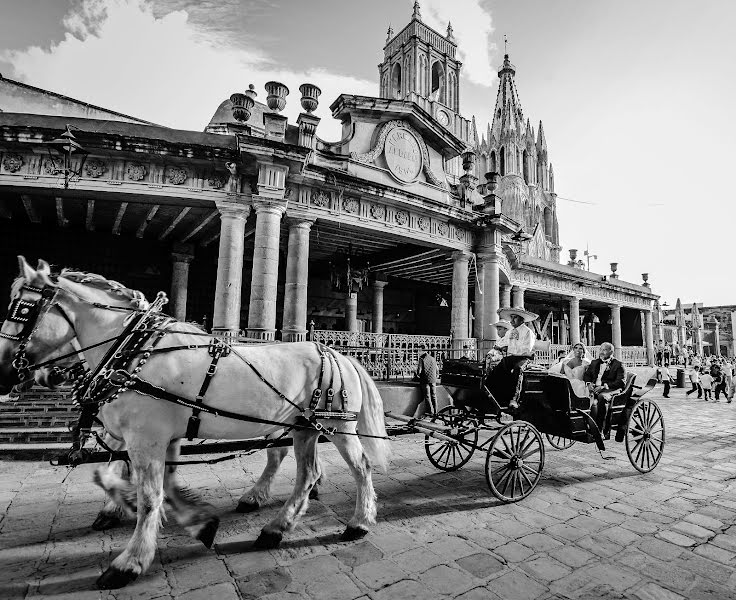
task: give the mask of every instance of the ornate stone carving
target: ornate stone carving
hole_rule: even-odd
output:
[[[127,168],[126,171],[128,179],[135,181],[139,181],[143,180],[147,173],[145,165],[138,163],[130,163]]]
[[[384,205],[375,204],[371,204],[370,211],[371,217],[377,220],[384,220],[386,211]]]
[[[287,200],[291,197],[293,190],[294,189],[290,186],[286,186],[288,187],[285,187],[284,195],[284,199],[288,199]]]
[[[18,154],[6,154],[3,160],[3,165],[6,171],[14,173],[20,170],[22,166],[24,161],[22,156]]]
[[[401,210],[403,211],[397,211],[395,215],[395,221],[401,226],[406,226],[409,221],[409,212]]]
[[[169,182],[175,185],[179,185],[185,182],[188,176],[187,170],[183,168],[177,167],[171,167],[168,171],[167,177]]]
[[[379,132],[375,146],[369,151],[365,153],[361,153],[351,152],[351,159],[368,164],[374,163],[377,157],[384,151],[388,135],[394,130],[398,128],[404,129],[411,133],[418,144],[421,156],[421,169],[430,183],[439,187],[444,187],[443,182],[433,174],[429,165],[429,157],[426,144],[419,132],[408,123],[401,120],[389,121],[380,126]]]
[[[354,198],[344,198],[342,207],[345,211],[349,213],[356,214],[359,212],[360,205],[358,200]]]
[[[56,175],[62,172],[62,169],[50,158],[46,158],[43,162],[42,166],[44,171],[47,175]]]
[[[327,207],[330,201],[330,197],[328,193],[322,190],[313,190],[311,196],[311,201],[312,205],[319,207]]]
[[[439,235],[443,236],[447,236],[447,235],[449,231],[449,227],[447,223],[442,222],[437,224],[437,231]]]
[[[457,240],[463,240],[465,236],[465,231],[459,228],[457,228],[455,232]]]
[[[428,231],[430,226],[430,220],[429,218],[424,216],[420,216],[417,221],[418,228],[423,231]]]
[[[107,170],[107,166],[103,160],[96,158],[92,158],[86,162],[85,167],[85,171],[88,177],[97,178],[101,177]]]
[[[212,188],[220,190],[224,187],[226,183],[226,179],[222,176],[217,173],[208,179],[208,183]]]

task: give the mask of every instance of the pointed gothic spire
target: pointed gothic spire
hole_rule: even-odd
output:
[[[423,21],[422,20],[419,1],[415,0],[413,7],[413,12],[412,19],[419,21]]]
[[[455,40],[454,33],[452,25],[450,21],[448,21],[447,30],[447,34],[446,36],[448,40],[453,41]]]
[[[472,119],[472,134],[474,142],[476,149],[479,145],[479,139],[476,124],[475,116],[473,114]]]
[[[542,121],[540,119],[538,133],[537,144],[540,149],[546,149],[547,145],[546,146],[546,141],[544,133]]]
[[[387,31],[387,37],[386,42],[388,43],[392,39],[394,35],[394,31],[392,25],[390,24]]]

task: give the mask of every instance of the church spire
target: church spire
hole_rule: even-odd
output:
[[[415,0],[413,7],[413,11],[412,18],[413,19],[421,22],[422,20],[420,8],[420,4],[419,4],[418,0]]]
[[[452,25],[450,21],[448,21],[447,30],[447,36],[446,34],[447,39],[451,41],[455,41],[454,32]]]

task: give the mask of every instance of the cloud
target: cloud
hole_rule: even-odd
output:
[[[284,82],[291,90],[285,113],[293,123],[300,111],[298,86],[307,81],[317,84],[323,92],[317,113],[323,120],[317,132],[320,137],[331,140],[340,136],[341,126],[330,116],[329,105],[341,93],[377,95],[377,83],[318,69],[297,72],[278,65],[267,55],[253,47],[226,43],[211,29],[199,28],[192,23],[186,10],[176,10],[156,15],[149,0],[82,0],[75,4],[64,20],[66,35],[62,41],[47,48],[33,47],[18,51],[0,52],[0,59],[12,63],[15,77],[31,84],[174,128],[202,130],[221,102],[234,92],[246,89],[250,83],[255,84],[261,101],[265,101],[264,83],[273,79]]]
[[[425,22],[441,33],[445,33],[448,21],[451,21],[458,46],[458,53],[463,66],[463,74],[470,82],[489,87],[493,85],[497,77],[491,65],[491,57],[496,51],[496,44],[490,41],[493,30],[491,14],[482,7],[480,0],[454,0],[450,2],[443,0],[424,0],[422,4],[422,15]]]

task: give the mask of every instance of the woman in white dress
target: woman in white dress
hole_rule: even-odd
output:
[[[581,398],[585,398],[589,396],[587,385],[583,380],[584,373],[591,361],[583,344],[578,343],[573,346],[572,350],[561,362],[557,363],[550,368],[550,373],[563,376],[569,379],[571,384],[572,389],[576,396]]]

